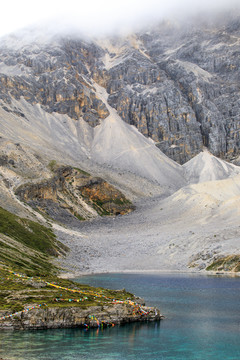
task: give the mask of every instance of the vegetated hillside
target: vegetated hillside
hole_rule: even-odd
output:
[[[56,240],[56,237],[52,230],[36,222],[27,219],[21,218],[0,207],[0,258],[1,264],[16,270],[19,270],[32,275],[37,275],[57,272],[55,271],[58,269],[51,264],[50,256],[64,255],[68,249],[65,246]]]
[[[64,255],[68,250],[65,246],[58,242],[52,230],[40,224],[14,215],[0,207],[0,329],[42,329],[76,327],[88,328],[93,327],[105,327],[135,321],[156,321],[162,318],[160,311],[152,307],[146,307],[142,299],[136,297],[124,289],[120,290],[113,290],[93,287],[68,280],[60,279],[57,275],[60,269],[53,265],[53,256]]]
[[[83,326],[87,324],[95,327],[100,322],[106,326],[127,321],[143,321],[141,315],[133,314],[133,305],[137,299],[131,294],[125,291],[114,291],[82,285],[69,280],[63,280],[58,277],[61,267],[54,265],[56,257],[64,257],[69,249],[57,240],[52,228],[31,220],[17,216],[0,207],[0,328],[11,327],[18,329],[31,328],[49,328]],[[120,315],[116,314],[114,304],[119,304],[118,309]],[[27,311],[37,310],[29,316]],[[157,316],[153,311],[153,320]]]
[[[16,328],[40,327],[45,328],[70,326],[77,326],[71,314],[67,309],[75,307],[87,309],[92,309],[92,318],[96,320],[95,315],[99,306],[108,304],[113,307],[112,301],[131,299],[135,300],[134,296],[124,290],[120,291],[114,291],[77,284],[69,280],[63,280],[56,276],[60,269],[53,265],[53,256],[64,256],[68,249],[62,244],[56,240],[56,237],[51,229],[32,221],[18,217],[1,208],[0,209],[0,316],[0,328],[7,322],[7,326],[13,326]],[[29,317],[25,325],[23,314],[29,309],[40,308],[62,308],[65,315],[66,321],[61,321],[60,324],[54,324],[54,319],[46,317],[50,310],[46,310],[45,319],[41,319],[41,314],[33,313],[33,320]],[[9,324],[9,314],[17,315],[12,318]],[[90,319],[85,322],[89,323]],[[19,319],[19,314],[22,315]]]

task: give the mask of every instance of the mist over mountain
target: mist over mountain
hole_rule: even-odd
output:
[[[75,31],[57,33],[32,28],[1,38],[0,46],[0,206],[13,213],[45,223],[47,218],[59,238],[72,250],[63,262],[70,271],[72,263],[80,271],[153,270],[175,270],[217,268],[238,272],[239,252],[239,228],[238,224],[240,191],[239,185],[240,127],[240,52],[240,17],[238,12],[229,11],[213,17],[202,14],[199,4],[197,16],[187,20],[163,21],[132,33],[111,36],[85,37]],[[223,1],[218,7],[227,5]]]
[[[0,26],[0,35],[5,35],[10,33],[19,32],[22,28],[38,26],[41,27],[41,32],[47,29],[55,34],[70,32],[75,31],[83,36],[92,36],[120,34],[128,32],[135,32],[145,26],[151,25],[166,19],[171,20],[180,21],[184,23],[193,17],[198,18],[199,16],[215,18],[216,14],[230,12],[234,14],[239,7],[239,2],[236,0],[213,0],[209,1],[205,0],[170,0],[166,1],[162,0],[143,0],[140,2],[136,0],[129,1],[125,0],[113,2],[109,0],[91,0],[87,2],[80,2],[76,0],[69,0],[66,6],[66,2],[53,0],[50,2],[46,0],[42,0],[41,5],[37,10],[32,4],[31,0],[23,0],[20,2],[13,0],[14,1],[4,3],[1,10],[2,16],[2,20]]]
[[[220,17],[213,23],[201,17],[194,25],[163,22],[147,31],[143,31],[123,37],[118,36],[91,40],[83,39],[77,35],[59,36],[36,31],[25,32],[4,38],[1,43],[1,57],[0,70],[3,75],[1,82],[3,90],[2,98],[10,95],[18,98],[22,96],[32,104],[39,103],[49,112],[64,113],[75,119],[83,118],[91,126],[95,126],[109,114],[103,101],[96,96],[93,80],[107,90],[109,104],[114,108],[125,122],[135,126],[145,136],[153,139],[162,152],[179,163],[184,163],[206,146],[213,154],[231,160],[236,159],[239,155],[239,88],[238,84],[239,72],[239,16]],[[8,85],[8,78],[14,85]]]

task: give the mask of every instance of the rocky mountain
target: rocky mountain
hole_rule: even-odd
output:
[[[25,114],[21,110],[11,109],[7,105],[14,99],[24,98],[30,104],[40,104],[42,109],[50,113],[67,114],[70,118],[78,120],[82,119],[93,128],[109,115],[108,108],[96,92],[95,83],[105,88],[108,95],[108,103],[115,109],[124,121],[135,126],[145,137],[150,137],[165,154],[179,163],[184,163],[195,155],[205,146],[215,155],[232,160],[239,156],[239,58],[240,18],[235,14],[211,22],[203,19],[184,26],[166,22],[150,29],[122,38],[117,37],[98,40],[83,40],[77,36],[53,37],[40,36],[37,32],[31,36],[27,33],[9,36],[0,42],[0,93],[4,110],[15,113],[20,117]]]
[[[149,136],[157,142],[160,149],[170,157],[179,162],[183,163],[197,153],[204,145],[215,155],[232,159],[239,154],[239,88],[238,84],[239,74],[239,47],[240,21],[238,17],[235,20],[210,26],[206,24],[183,29],[163,23],[158,28],[131,38],[121,48],[117,50],[106,47],[107,54],[102,59],[102,78],[110,77],[106,82],[106,88],[110,94],[109,103],[116,108],[123,119],[131,124],[135,125],[145,136]]]
[[[227,270],[238,269],[239,255],[239,228],[238,224],[240,191],[239,186],[239,131],[240,127],[239,86],[239,65],[240,17],[236,14],[212,21],[205,19],[183,24],[163,22],[157,26],[127,36],[104,39],[84,39],[76,35],[48,35],[35,30],[7,36],[0,40],[0,205],[10,213],[51,226],[57,236],[71,251],[61,264],[72,272],[72,266],[81,271],[150,270],[166,269],[184,270],[189,266],[204,270],[214,264]]]

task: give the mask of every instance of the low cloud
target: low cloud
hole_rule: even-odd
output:
[[[126,30],[130,30],[140,26],[161,20],[165,18],[177,18],[189,16],[196,16],[197,13],[201,13],[231,10],[238,6],[239,0],[140,0],[123,0],[119,1],[107,0],[66,0],[68,1],[42,0],[36,7],[36,3],[31,0],[13,1],[10,0],[1,6],[1,13],[0,36],[31,25],[37,25],[46,24],[55,31],[76,30],[84,34],[91,35],[99,35]]]

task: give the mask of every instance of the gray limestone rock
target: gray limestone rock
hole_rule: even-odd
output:
[[[180,163],[184,163],[198,153],[205,146],[215,155],[231,160],[236,159],[240,152],[240,74],[239,70],[240,54],[239,48],[240,34],[240,23],[238,13],[231,17],[225,16],[212,23],[204,19],[185,25],[163,23],[147,31],[138,33],[125,38],[114,38],[107,41],[85,41],[76,37],[54,38],[46,43],[28,43],[16,48],[3,41],[0,45],[0,97],[6,109],[12,97],[19,99],[23,97],[32,104],[40,104],[46,111],[67,114],[75,120],[82,118],[93,128],[109,115],[105,104],[96,96],[94,81],[107,89],[109,104],[115,108],[124,121],[137,127],[142,134],[153,139],[161,150],[167,155]]]
[[[163,317],[157,308],[143,306],[141,307],[147,314],[133,313],[133,307],[125,304],[113,304],[115,305],[95,306],[89,307],[85,309],[80,307],[58,307],[34,309],[28,312],[22,313],[0,322],[0,329],[40,329],[63,328],[83,327],[86,325],[93,328],[98,327],[98,320],[100,325],[106,326],[118,325],[131,322],[154,321],[160,321]],[[4,311],[0,311],[0,316],[7,316],[8,312]]]

